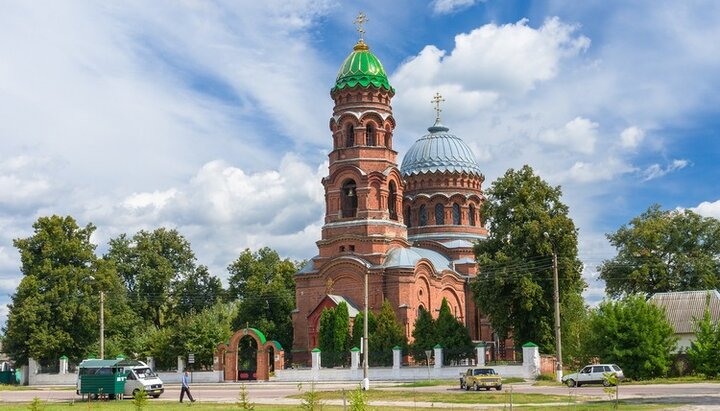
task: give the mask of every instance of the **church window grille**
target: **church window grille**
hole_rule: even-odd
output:
[[[349,125],[347,128],[346,133],[346,147],[351,147],[355,145],[354,130],[354,129],[353,125]]]
[[[351,180],[346,180],[342,187],[342,199],[341,203],[342,207],[342,217],[346,218],[349,217],[356,217],[358,203],[357,198],[356,185],[355,181],[350,179]]]
[[[376,137],[376,133],[374,127],[370,124],[369,123],[366,127],[366,144],[369,146],[376,146],[377,144]]]
[[[435,221],[436,225],[441,225],[445,224],[444,217],[444,205],[440,203],[439,203],[435,205]]]
[[[461,223],[461,212],[460,207],[458,203],[453,203],[452,212],[453,224],[456,225],[460,225]]]
[[[471,226],[475,226],[476,224],[476,214],[475,207],[472,203],[469,207],[469,223]]]
[[[397,220],[398,218],[396,207],[397,197],[397,192],[395,182],[391,181],[389,184],[389,191],[388,210],[391,220]]]
[[[427,225],[427,214],[426,207],[425,205],[421,205],[419,209],[419,221],[418,226],[423,226]]]

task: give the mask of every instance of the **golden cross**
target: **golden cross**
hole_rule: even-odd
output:
[[[369,21],[366,15],[361,11],[354,21],[354,24],[357,25],[357,30],[360,34],[360,41],[364,41],[364,38],[365,30],[362,26]]]
[[[431,103],[435,105],[436,117],[436,121],[439,122],[440,120],[440,112],[442,111],[440,108],[440,102],[444,102],[445,100],[440,94],[439,92],[436,92],[436,94],[431,102]]]

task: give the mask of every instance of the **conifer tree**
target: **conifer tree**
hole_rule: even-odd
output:
[[[319,349],[321,350],[322,364],[325,367],[334,367],[336,362],[335,357],[335,350],[334,346],[335,340],[335,308],[324,308],[320,317],[318,334],[319,332]]]
[[[446,299],[443,298],[438,318],[435,322],[435,328],[438,342],[444,349],[443,358],[446,365],[472,355],[473,346],[467,328],[454,316]]]
[[[407,340],[403,328],[397,321],[395,313],[388,300],[384,300],[377,321],[376,330],[370,337],[370,346],[369,350],[371,354],[370,359],[370,365],[392,365],[392,354],[394,346],[399,346],[405,351],[407,347]]]
[[[413,338],[413,342],[410,347],[410,352],[414,359],[419,362],[427,360],[425,351],[433,348],[437,343],[435,321],[429,311],[420,308],[418,316],[414,324],[414,328],[412,334]]]
[[[349,357],[350,343],[351,338],[350,333],[349,316],[347,304],[344,302],[340,302],[334,310],[334,321],[333,346],[336,353],[336,357],[337,365],[346,365]]]

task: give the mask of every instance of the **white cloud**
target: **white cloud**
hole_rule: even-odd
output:
[[[689,209],[701,215],[707,217],[712,217],[720,220],[720,200],[718,200],[713,202],[705,201],[701,203],[697,206]]]
[[[614,157],[611,157],[604,161],[597,163],[590,163],[578,161],[574,163],[568,171],[554,177],[554,181],[560,182],[591,183],[601,181],[609,181],[614,179],[623,174],[636,171],[636,169],[622,160]]]
[[[598,123],[596,123],[584,118],[578,117],[566,123],[562,128],[556,129],[549,129],[541,131],[538,136],[539,140],[548,143],[561,146],[584,154],[591,154],[593,153],[597,136]]]
[[[433,12],[436,14],[449,14],[457,12],[470,7],[479,2],[486,1],[484,0],[433,0]]]
[[[688,160],[682,159],[675,159],[669,164],[664,167],[657,163],[650,166],[645,169],[642,173],[643,177],[643,181],[647,181],[662,177],[672,172],[685,168],[689,164]]]
[[[643,140],[645,136],[645,131],[636,126],[632,126],[623,130],[620,135],[621,145],[622,147],[630,149],[636,148]]]

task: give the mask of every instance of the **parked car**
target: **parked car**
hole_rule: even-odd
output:
[[[482,388],[489,390],[494,387],[498,391],[502,389],[502,378],[493,368],[487,367],[473,367],[460,374],[460,389],[470,390],[471,387],[478,391]]]
[[[584,384],[589,384],[593,383],[602,384],[605,386],[611,386],[610,382],[605,377],[605,373],[614,373],[620,380],[624,378],[624,374],[620,367],[615,364],[592,364],[584,367],[580,372],[564,375],[561,380],[569,387],[579,387]]]

